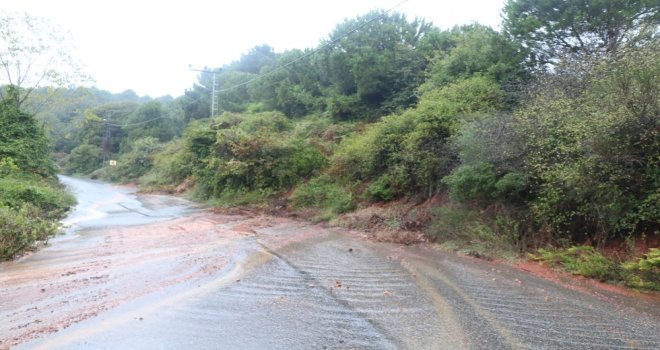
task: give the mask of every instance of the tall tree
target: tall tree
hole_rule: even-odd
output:
[[[11,98],[18,109],[30,96],[34,89],[40,86],[63,86],[88,80],[89,78],[82,73],[80,66],[72,57],[66,36],[62,35],[58,29],[44,19],[30,16],[26,14],[11,14],[0,11],[0,71],[0,86],[12,86],[16,87],[15,93],[9,95],[4,88],[0,90],[0,99]]]
[[[324,72],[337,94],[330,99],[329,108],[334,117],[366,117],[362,115],[349,115],[354,114],[367,113],[366,118],[393,112],[394,106],[404,108],[417,102],[414,90],[422,80],[426,62],[423,55],[415,49],[427,33],[434,31],[432,25],[419,19],[408,21],[404,15],[396,13],[392,14],[379,11],[374,11],[356,19],[346,20],[337,26],[323,45],[332,44],[324,52]]]
[[[37,123],[32,115],[19,110],[15,103],[16,97],[18,93],[15,87],[11,86],[6,91],[7,98],[0,100],[0,161],[8,158],[12,161],[24,172],[38,174],[44,176],[51,176],[55,174],[55,169],[50,156],[49,142],[42,128],[37,125]]]
[[[451,39],[451,46],[445,46],[436,57],[429,70],[429,82],[435,86],[442,86],[463,79],[469,78],[476,74],[488,77],[501,84],[513,80],[519,79],[525,75],[523,62],[525,55],[524,49],[501,34],[489,27],[478,24],[471,24],[456,27],[446,33]]]
[[[249,50],[249,52],[241,55],[241,60],[233,62],[224,69],[234,70],[242,72],[256,74],[260,72],[263,67],[275,64],[277,57],[273,49],[273,48],[263,43],[262,45],[256,46]]]
[[[321,91],[323,82],[317,71],[317,67],[310,57],[306,57],[310,51],[291,50],[278,55],[277,68],[267,67],[262,70],[262,76],[257,84],[251,85],[251,90],[255,99],[263,104],[266,109],[278,110],[289,117],[296,117],[303,116],[320,109],[322,102]]]
[[[568,53],[574,53],[591,55],[616,52],[624,42],[638,40],[645,36],[657,36],[660,19],[660,7],[657,0],[507,0],[503,12],[503,26],[506,32],[532,50],[530,58],[534,63],[542,65],[554,63],[559,56]]]

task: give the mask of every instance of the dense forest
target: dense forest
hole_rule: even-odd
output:
[[[187,191],[192,197],[221,206],[243,206],[300,213],[313,219],[360,226],[346,217],[371,207],[388,208],[365,219],[385,229],[414,231],[454,249],[487,256],[535,251],[534,258],[576,265],[582,274],[603,279],[622,280],[635,287],[659,289],[660,252],[657,248],[660,213],[660,179],[659,96],[660,74],[659,9],[655,1],[568,1],[508,0],[503,10],[501,31],[475,23],[442,30],[425,21],[386,11],[374,11],[342,22],[314,48],[276,52],[268,44],[255,47],[231,64],[207,69],[184,95],[176,98],[140,98],[130,91],[117,95],[89,88],[59,89],[35,118],[49,136],[57,164],[63,172],[122,182],[138,182],[144,189],[174,192]],[[613,260],[605,259],[597,249],[615,243],[628,248]],[[0,171],[21,162],[17,155],[3,151]],[[217,115],[211,115],[213,75],[216,79]],[[46,100],[51,89],[35,89],[33,101]],[[642,259],[618,262],[641,256],[636,247],[652,247]]]

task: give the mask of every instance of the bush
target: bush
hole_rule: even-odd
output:
[[[515,255],[524,248],[521,236],[521,222],[509,213],[501,209],[497,210],[484,211],[466,206],[449,203],[433,208],[431,214],[430,234],[443,244],[452,246],[459,249],[486,255],[498,253],[507,256]]]
[[[194,165],[193,164],[194,154],[186,149],[185,144],[183,139],[178,139],[167,144],[161,149],[157,151],[153,154],[153,166],[148,172],[140,178],[140,183],[150,186],[176,186],[193,174]]]
[[[370,200],[375,202],[379,201],[383,201],[387,202],[395,198],[396,193],[394,192],[392,188],[390,176],[386,175],[383,175],[369,185],[365,190],[365,194]]]
[[[338,176],[343,181],[373,181],[366,195],[374,200],[390,200],[401,194],[420,194],[429,197],[442,191],[441,179],[451,172],[456,163],[456,155],[449,142],[451,138],[458,130],[461,119],[467,115],[480,114],[498,110],[503,107],[503,94],[498,85],[489,79],[481,77],[471,77],[440,88],[434,88],[424,92],[417,107],[406,111],[398,115],[388,116],[369,126],[362,132],[351,135],[345,138],[331,159],[330,174]]]
[[[652,247],[646,255],[634,261],[624,262],[622,265],[623,270],[626,272],[625,281],[627,285],[634,288],[645,289],[660,291],[660,249]]]
[[[59,219],[75,202],[74,197],[68,193],[45,180],[27,179],[2,178],[0,181],[0,206],[11,208],[15,210],[19,210],[28,204],[39,210],[42,216],[52,219]]]
[[[11,158],[13,162],[21,171],[46,177],[52,177],[55,173],[55,168],[50,156],[50,151],[49,142],[43,129],[38,126],[34,116],[19,110],[15,102],[18,99],[14,95],[19,93],[14,86],[2,87],[6,90],[6,98],[0,100],[0,159]]]
[[[129,145],[130,149],[129,151],[121,155],[117,161],[117,165],[113,167],[107,166],[101,171],[94,173],[99,177],[111,181],[134,181],[147,173],[152,167],[154,154],[163,147],[155,137],[145,137],[136,140]]]
[[[43,211],[33,205],[29,204],[22,204],[18,210],[4,206],[0,206],[0,260],[5,260],[13,258],[16,255],[30,248],[35,242],[44,241],[56,233],[59,224],[46,218],[49,215],[44,215]]]
[[[297,208],[316,208],[325,209],[335,214],[347,212],[356,208],[351,194],[343,189],[335,182],[327,176],[322,176],[313,179],[308,182],[297,187],[291,196],[292,204]]]
[[[560,266],[574,274],[599,279],[603,281],[622,282],[632,288],[652,290],[660,290],[660,248],[651,248],[647,254],[635,261],[626,261],[618,263],[607,258],[590,246],[574,246],[567,249],[539,249],[537,254],[530,254],[531,259]]]
[[[492,164],[482,163],[472,166],[468,165],[464,165],[453,171],[450,175],[446,176],[443,180],[449,187],[450,195],[455,199],[461,201],[481,200],[482,201],[492,199],[495,192],[497,180]]]
[[[72,150],[66,162],[65,170],[67,173],[80,174],[88,174],[102,166],[102,149],[96,145],[82,144]]]
[[[4,157],[6,158],[0,158],[0,178],[1,178],[18,174],[20,170],[18,166],[14,162],[13,158],[9,157]]]
[[[553,250],[539,249],[537,255],[530,255],[534,260],[546,262],[556,265],[561,265],[573,274],[588,277],[600,279],[602,281],[608,280],[612,281],[621,280],[621,275],[620,268],[612,261],[608,259],[598,252],[591,246],[576,246],[563,250]]]
[[[37,241],[45,241],[56,232],[58,225],[57,221],[63,217],[67,211],[75,202],[74,197],[58,186],[54,180],[45,180],[34,175],[18,174],[19,178],[6,177],[0,179],[0,260],[9,259],[29,248]]]

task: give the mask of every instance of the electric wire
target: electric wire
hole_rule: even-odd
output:
[[[267,72],[261,73],[247,81],[242,83],[236,84],[232,86],[218,90],[216,93],[226,92],[242,86],[248,85],[264,77],[278,72],[327,48],[331,47],[341,40],[365,28],[374,22],[382,18],[389,13],[411,0],[403,0],[378,15],[358,26],[350,30],[329,42],[315,49],[312,49],[307,53],[302,56],[290,61]],[[107,123],[105,125],[125,128],[145,124],[160,119],[165,119],[165,117],[159,117],[148,120],[134,123],[121,124]],[[106,121],[93,121],[96,122],[103,123]]]

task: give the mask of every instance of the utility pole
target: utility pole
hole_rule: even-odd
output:
[[[110,157],[111,152],[112,148],[111,127],[111,115],[107,115],[109,116],[103,119],[105,123],[105,134],[102,142],[103,158],[103,165],[105,166]]]
[[[204,69],[193,69],[190,65],[189,68],[192,71],[207,73],[212,73],[212,88],[210,89],[212,94],[211,98],[211,102],[210,109],[211,117],[216,116],[219,112],[219,99],[217,96],[216,92],[219,88],[218,87],[219,82],[217,78],[217,74],[221,71],[220,67],[212,70]],[[197,84],[208,89],[209,88],[199,83]]]

